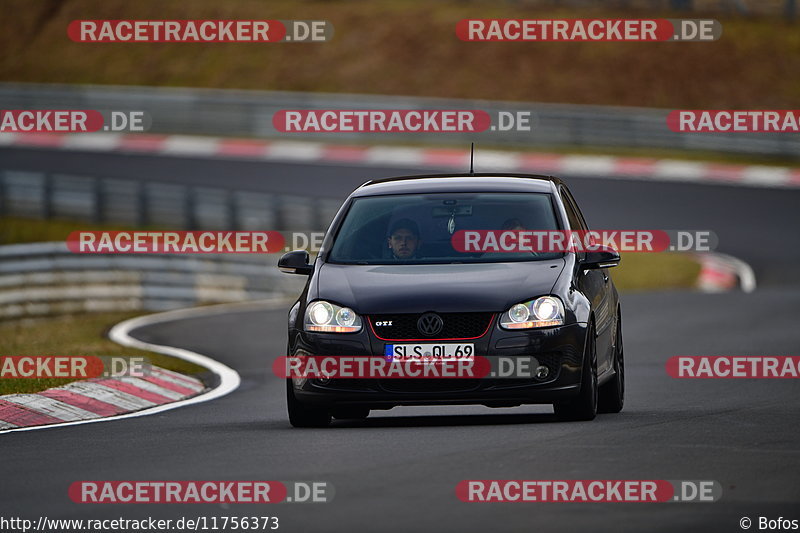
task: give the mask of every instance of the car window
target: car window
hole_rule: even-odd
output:
[[[530,261],[560,257],[561,253],[542,253],[520,252],[496,254],[458,251],[453,245],[453,235],[460,230],[504,230],[509,229],[554,230],[559,229],[550,193],[436,193],[434,194],[392,195],[358,198],[354,199],[335,237],[327,261],[337,263],[390,264],[402,262],[423,263]],[[390,244],[393,231],[400,238],[405,238],[407,247],[399,250]],[[514,228],[504,227],[513,222]],[[415,248],[414,233],[418,239]],[[398,225],[411,227],[398,228]]]
[[[570,229],[574,231],[587,230],[585,223],[569,193],[562,187],[560,191],[561,196],[567,216],[570,225]]]
[[[564,186],[561,187],[563,192],[569,200],[569,202],[577,216],[583,230],[589,230],[589,228],[585,218],[580,208],[569,190]]]

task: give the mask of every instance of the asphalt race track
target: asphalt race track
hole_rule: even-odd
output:
[[[719,250],[747,260],[755,270],[760,287],[753,293],[706,294],[691,292],[622,294],[627,374],[627,405],[620,415],[601,415],[593,422],[557,423],[548,405],[495,410],[481,407],[400,408],[376,413],[364,422],[336,422],[330,429],[292,429],[286,420],[283,381],[270,373],[270,362],[285,350],[285,308],[277,307],[174,321],[135,330],[133,335],[146,341],[186,348],[208,355],[239,371],[242,387],[222,399],[141,418],[8,434],[1,437],[0,495],[11,514],[31,518],[114,518],[278,515],[282,531],[680,531],[741,531],[738,520],[747,515],[757,525],[758,517],[800,519],[799,381],[795,380],[675,380],[666,374],[663,363],[673,355],[800,355],[800,330],[797,326],[800,292],[797,276],[800,191],[590,179],[577,176],[568,180],[591,225],[598,228],[712,229],[720,238]],[[232,187],[291,191],[313,182],[318,194],[342,197],[364,179],[414,170],[208,161],[140,156],[94,155],[2,149],[3,168],[80,170],[107,167],[131,174],[210,184],[224,176]],[[329,481],[336,489],[332,503],[222,506],[188,505],[79,505],[70,501],[66,490],[74,480],[190,480],[239,479]],[[723,487],[722,499],[715,503],[612,504],[464,503],[455,497],[455,485],[463,479],[628,479],[717,480]]]

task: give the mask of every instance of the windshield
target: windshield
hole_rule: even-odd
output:
[[[533,261],[561,257],[561,253],[513,252],[463,252],[455,249],[452,240],[455,233],[461,230],[554,230],[559,229],[550,195],[543,193],[438,193],[419,195],[394,195],[358,198],[354,200],[341,226],[332,246],[328,261],[334,263],[383,264],[412,263],[416,264]]]

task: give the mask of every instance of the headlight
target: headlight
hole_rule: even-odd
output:
[[[304,319],[304,329],[308,331],[334,333],[352,333],[360,331],[362,327],[362,320],[351,308],[343,307],[324,301],[315,301],[307,307]]]
[[[500,325],[505,329],[526,329],[547,327],[564,325],[564,310],[563,305],[559,298],[552,296],[543,296],[533,300],[516,304],[503,314],[500,319]]]

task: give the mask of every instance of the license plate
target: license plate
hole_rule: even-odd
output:
[[[408,361],[431,362],[469,360],[474,360],[474,343],[464,344],[448,343],[444,344],[386,344],[384,354],[387,361]]]

